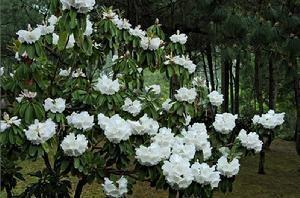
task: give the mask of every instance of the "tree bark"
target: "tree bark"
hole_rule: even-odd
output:
[[[229,61],[227,57],[223,57],[221,72],[222,74],[222,80],[221,78],[222,84],[221,89],[224,99],[223,103],[222,104],[222,111],[224,112],[228,112],[229,96],[229,89],[228,91],[229,85]]]
[[[239,53],[236,60],[235,77],[235,99],[234,101],[235,103],[234,108],[235,106],[234,112],[235,114],[239,114],[239,92],[240,70],[240,55]]]
[[[295,59],[293,62],[293,68],[295,72],[294,79],[294,86],[295,98],[296,108],[297,116],[295,129],[295,133],[296,149],[299,156],[300,154],[300,75],[296,73],[297,71],[297,63]]]
[[[276,84],[275,86],[274,75],[274,69],[273,60],[272,53],[269,58],[269,109],[271,109],[275,110],[275,88]]]
[[[203,52],[201,52],[203,64],[203,68],[205,76],[206,82],[205,80],[206,84],[206,85],[208,92],[210,91],[209,86],[209,82],[207,70],[207,66],[205,62],[205,57]]]
[[[230,83],[229,81],[230,87],[229,85],[230,89],[230,105],[231,113],[234,113],[234,108],[235,110],[234,103],[235,105],[234,100],[234,81],[233,70],[233,66],[232,61],[228,62],[230,63],[229,66],[229,74],[230,78],[229,79]]]
[[[263,112],[263,107],[262,92],[261,81],[262,83],[261,65],[261,54],[260,49],[257,49],[255,53],[255,92],[256,98],[258,102],[259,106],[259,109],[258,112],[260,116]],[[264,166],[265,158],[265,146],[264,135],[261,135],[260,138],[263,142],[262,149],[260,152],[260,157],[259,162],[258,173],[261,174],[265,174]]]
[[[83,176],[79,181],[76,187],[74,198],[80,198],[84,185],[87,183],[87,176]]]
[[[216,88],[215,89],[214,74],[213,67],[212,52],[210,43],[208,43],[206,49],[207,60],[208,62],[209,72],[211,87],[211,91],[215,90]]]

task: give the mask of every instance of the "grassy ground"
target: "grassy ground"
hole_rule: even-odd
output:
[[[272,144],[271,148],[266,155],[266,175],[257,175],[258,155],[248,157],[242,160],[240,172],[234,184],[234,188],[232,193],[224,195],[223,193],[216,192],[214,197],[219,198],[227,197],[232,198],[250,198],[254,197],[263,198],[275,198],[280,197],[295,198],[300,197],[300,190],[298,189],[300,184],[300,157],[296,155],[294,144],[295,143],[281,140],[275,140]],[[162,198],[167,197],[167,192],[161,191],[157,191],[146,184],[148,183],[140,183],[134,187],[134,194],[130,197],[139,198]],[[95,198],[104,197],[101,189],[101,185],[96,183],[84,186],[83,197],[86,198]],[[22,165],[24,174],[35,171],[42,168],[44,166],[42,161],[34,162],[29,162],[27,161],[20,164]],[[34,182],[34,177],[26,176],[26,182],[20,182],[15,190],[16,194],[21,193],[29,183]],[[6,195],[1,191],[0,197],[6,197]]]

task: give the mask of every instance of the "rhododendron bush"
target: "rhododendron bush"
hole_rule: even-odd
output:
[[[240,169],[239,159],[246,154],[258,152],[263,148],[260,136],[264,130],[260,129],[260,135],[235,126],[240,116],[216,111],[223,101],[223,95],[215,91],[208,94],[199,84],[195,75],[196,64],[186,55],[184,45],[189,38],[183,33],[177,32],[166,37],[158,20],[151,27],[144,29],[139,26],[133,27],[117,10],[96,6],[94,0],[82,1],[59,0],[51,2],[48,18],[40,25],[33,27],[29,25],[26,30],[17,31],[18,39],[15,44],[17,62],[14,75],[7,75],[8,71],[4,71],[1,80],[2,94],[5,94],[5,112],[1,120],[0,136],[4,157],[13,160],[44,160],[46,169],[31,174],[38,178],[37,182],[29,185],[21,196],[54,197],[79,197],[85,184],[98,181],[103,187],[103,192],[110,197],[121,197],[131,193],[133,185],[138,181],[145,181],[155,188],[168,190],[170,198],[177,195],[201,197],[212,197],[213,191],[220,190],[224,192],[231,191],[233,182]],[[170,81],[178,79],[178,87],[172,87],[170,96],[167,100],[161,98],[161,87],[157,85],[144,86],[144,69],[152,71],[160,71]],[[267,130],[283,124],[283,114],[278,115],[272,110],[266,114],[254,117],[252,122],[263,126]],[[16,180],[23,178],[17,170],[11,179],[2,180],[4,186],[13,180],[11,188],[15,186]],[[72,190],[69,175],[77,177],[79,182]],[[211,112],[213,120],[207,119],[207,112]],[[260,128],[253,125],[253,130]]]

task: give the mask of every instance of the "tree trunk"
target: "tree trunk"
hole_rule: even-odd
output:
[[[240,55],[238,55],[236,61],[235,76],[235,98],[234,102],[235,102],[234,108],[235,106],[234,112],[235,114],[239,114],[239,87],[240,71]]]
[[[205,62],[205,57],[203,52],[201,52],[203,64],[203,68],[205,76],[206,82],[205,80],[206,84],[206,86],[209,93],[210,91],[209,86],[209,82],[207,70],[207,66]]]
[[[275,88],[276,84],[275,86],[274,75],[274,71],[273,60],[272,53],[269,58],[269,109],[271,109],[275,110]]]
[[[212,54],[211,47],[210,43],[209,43],[206,48],[207,61],[208,61],[209,72],[211,87],[211,91],[215,90],[216,89],[215,87],[214,76],[213,65]]]
[[[221,89],[224,99],[223,103],[222,104],[222,111],[224,112],[228,112],[229,96],[228,90],[229,86],[229,62],[228,57],[224,57],[222,63],[221,74],[222,72],[222,80],[221,78],[222,84]]]
[[[299,156],[300,154],[300,75],[298,74],[297,73],[298,68],[297,67],[297,63],[295,59],[293,62],[293,68],[295,72],[294,79],[294,87],[295,97],[296,107],[297,117],[296,122],[295,133],[296,149]]]
[[[76,187],[74,198],[80,198],[84,185],[87,183],[87,176],[83,176],[79,181]]]
[[[234,113],[234,108],[235,110],[234,103],[234,81],[233,70],[233,66],[232,61],[230,61],[229,70],[230,79],[229,77],[230,83],[229,81],[230,85],[230,101],[231,113]]]
[[[255,53],[255,92],[256,98],[258,102],[259,106],[259,110],[258,112],[260,116],[263,112],[263,107],[262,92],[261,81],[262,83],[261,64],[261,54],[260,49],[257,49]],[[265,158],[265,143],[263,135],[262,134],[260,138],[263,142],[263,144],[262,149],[260,153],[259,165],[258,172],[260,174],[265,174],[264,166]]]

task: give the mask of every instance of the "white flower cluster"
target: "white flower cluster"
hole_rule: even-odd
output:
[[[23,98],[27,98],[31,99],[36,97],[37,95],[37,93],[35,92],[28,91],[26,88],[25,90],[20,93],[22,94],[18,94],[20,95],[15,99],[20,103],[23,99]]]
[[[130,28],[129,31],[130,35],[135,36],[141,38],[145,37],[146,33],[146,32],[142,30],[140,25],[136,26],[133,30],[133,28]]]
[[[172,155],[176,154],[188,160],[190,160],[194,158],[196,150],[194,144],[188,144],[183,137],[176,136],[173,142],[172,147]]]
[[[214,123],[213,124],[214,127],[217,132],[224,134],[228,134],[232,131],[235,126],[235,120],[236,120],[238,116],[237,115],[233,115],[229,113],[225,113],[221,114],[216,114]]]
[[[103,94],[108,95],[112,95],[118,92],[120,88],[120,83],[119,85],[118,79],[114,80],[114,81],[110,79],[105,75],[102,76],[102,77],[98,79],[98,82],[94,85],[95,90],[99,91]]]
[[[122,197],[128,192],[127,186],[127,182],[128,183],[126,178],[122,176],[116,183],[118,183],[118,187],[108,178],[104,178],[104,184],[102,184],[104,192],[109,197],[117,198]]]
[[[191,59],[187,56],[181,55],[183,56],[176,56],[172,57],[170,56],[166,56],[167,60],[163,63],[166,65],[170,65],[168,64],[174,63],[183,67],[188,70],[189,73],[191,74],[195,72],[196,68],[196,66]]]
[[[133,101],[129,98],[127,97],[124,102],[124,105],[122,107],[123,110],[130,113],[134,116],[136,116],[140,113],[142,106],[141,102],[139,100],[135,100]]]
[[[172,106],[174,103],[175,102],[171,102],[173,101],[169,98],[170,99],[166,99],[162,104],[162,109],[166,111],[169,111]]]
[[[55,33],[52,33],[52,43],[53,45],[57,45],[58,43],[59,37],[60,36]]]
[[[103,130],[106,137],[110,142],[115,143],[119,143],[123,140],[124,141],[128,140],[130,136],[132,133],[131,125],[125,120],[120,117],[119,114],[116,114],[111,117],[112,118],[107,117],[101,113],[98,116],[98,123]]]
[[[69,34],[68,42],[66,46],[66,49],[69,49],[74,47],[75,43],[75,40],[73,32],[70,36]]]
[[[19,30],[16,34],[18,35],[18,39],[21,43],[26,42],[28,44],[32,44],[39,40],[42,35],[41,29],[40,28],[36,28],[32,30],[30,26],[30,24],[28,28],[30,30]]]
[[[159,48],[161,43],[162,43],[162,40],[160,38],[156,37],[151,38],[149,37],[142,37],[140,42],[140,46],[145,50],[149,49],[149,50],[153,51],[158,49]]]
[[[44,107],[45,111],[49,111],[49,110],[53,113],[62,113],[65,109],[66,105],[65,107],[65,99],[59,98],[54,99],[54,100],[50,98],[46,98],[48,99],[45,99],[44,103]]]
[[[254,116],[252,120],[254,124],[261,124],[264,128],[269,129],[273,129],[278,126],[282,125],[284,121],[284,117],[285,113],[275,113],[275,111],[274,110],[270,110],[265,114],[260,115],[262,116],[256,115]]]
[[[61,147],[66,155],[76,157],[82,155],[87,149],[88,141],[84,135],[82,134],[75,135],[74,133],[70,133],[65,137],[64,138],[61,144]]]
[[[193,125],[189,126],[187,132],[184,128],[181,133],[183,137],[186,144],[190,144],[195,145],[196,151],[201,151],[202,149],[204,161],[205,160],[207,160],[211,155],[211,147],[210,143],[208,139],[209,137],[207,133],[206,127],[204,123],[194,123]]]
[[[176,189],[183,189],[188,187],[192,182],[194,178],[192,170],[190,167],[190,165],[189,161],[185,158],[184,158],[179,155],[173,154],[175,155],[171,155],[170,159],[168,161],[164,161],[164,163],[162,167],[163,173],[169,185]]]
[[[152,135],[156,135],[158,131],[159,127],[159,126],[158,122],[153,119],[148,117],[147,114],[145,114],[137,121],[129,121],[128,119],[129,124],[130,124],[132,129],[132,133],[136,135],[142,135],[147,134]]]
[[[139,162],[141,164],[147,166],[151,166],[156,165],[161,161],[168,158],[170,156],[171,152],[171,148],[174,141],[174,135],[171,130],[172,129],[165,128],[161,128],[157,134],[153,137],[151,138],[152,142],[150,146],[146,147],[142,145],[138,148],[136,150],[136,158]]]
[[[212,91],[212,92],[208,94],[208,97],[211,104],[215,106],[220,106],[223,102],[224,98],[223,100],[223,95],[219,93],[216,91]]]
[[[16,116],[14,116],[10,118],[8,114],[5,111],[3,115],[3,120],[0,121],[0,132],[4,132],[5,130],[9,128],[13,125],[19,126],[21,123],[21,119],[17,119],[19,118]]]
[[[200,184],[205,185],[209,184],[211,187],[212,188],[218,187],[219,182],[221,181],[220,176],[220,172],[216,171],[216,170],[215,166],[209,167],[209,165],[205,163],[203,163],[195,162],[191,167],[194,178],[195,181]]]
[[[233,175],[237,175],[239,171],[239,165],[240,167],[239,160],[236,158],[235,158],[230,162],[228,162],[228,160],[226,156],[222,156],[222,157],[218,159],[217,164],[217,170],[223,175],[229,178],[235,176]]]
[[[45,142],[54,136],[54,135],[56,131],[56,124],[50,119],[48,119],[44,122],[40,122],[37,120],[34,121],[34,124],[31,124],[26,131],[24,129],[26,138],[34,144],[38,145]]]
[[[157,85],[153,84],[155,85],[146,86],[145,88],[146,92],[152,91],[153,92],[157,95],[159,95],[161,91],[160,85]]]
[[[197,94],[195,88],[187,89],[189,88],[183,87],[178,90],[177,89],[177,94],[175,94],[175,98],[179,101],[183,102],[187,102],[191,104],[193,103],[196,98]]]
[[[94,115],[88,115],[90,114],[86,111],[81,111],[83,112],[77,113],[73,112],[72,114],[66,117],[68,124],[72,125],[74,128],[82,130],[87,130],[92,128],[94,124]]]
[[[85,73],[83,72],[81,68],[78,68],[74,71],[73,71],[71,76],[74,78],[82,77],[86,77]]]
[[[187,42],[187,35],[182,33],[180,35],[180,31],[178,30],[177,29],[177,33],[172,35],[170,38],[170,40],[174,43],[179,43],[183,45]]]
[[[1,77],[4,73],[4,67],[0,67],[0,75]]]
[[[51,15],[48,19],[48,23],[53,26],[55,26],[59,20],[59,18],[54,15]]]
[[[67,9],[70,10],[71,8],[72,7],[76,9],[78,13],[86,13],[92,10],[94,5],[95,5],[95,0],[60,0],[60,1],[62,4],[62,8],[63,10]]]
[[[249,134],[246,133],[248,132],[243,129],[242,129],[237,137],[241,142],[242,146],[246,147],[248,149],[252,150],[252,148],[255,152],[259,152],[261,151],[263,142],[260,140],[258,134],[254,132],[250,132]]]

